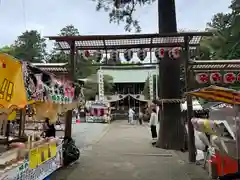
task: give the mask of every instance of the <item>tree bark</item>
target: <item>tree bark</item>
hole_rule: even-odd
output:
[[[179,103],[163,103],[163,107],[159,108],[161,112],[159,112],[160,116],[160,126],[157,147],[168,149],[181,150],[184,146],[184,124],[181,120],[181,116],[180,105]],[[159,65],[159,70],[160,78],[159,76],[160,85],[159,90],[160,94],[159,95],[160,99],[178,99],[181,97],[180,88],[180,60],[174,60],[170,59],[167,52],[166,52],[164,57],[161,61]],[[177,32],[175,5],[175,0],[158,0],[159,29],[159,33],[166,33]]]

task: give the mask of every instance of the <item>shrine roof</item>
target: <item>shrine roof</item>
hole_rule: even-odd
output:
[[[230,71],[239,71],[240,69],[240,60],[191,60],[190,62],[189,60],[189,65],[192,70],[197,71],[216,71],[221,71],[219,70],[226,71],[232,70]]]
[[[114,68],[114,70],[111,66],[110,68],[106,67],[102,67],[103,74],[112,76],[113,80],[113,83],[143,83],[146,81],[150,74],[158,74],[158,68],[157,70],[156,66],[150,66],[146,68],[142,66],[138,67],[137,66],[134,70],[132,67],[126,68],[126,66],[122,68]],[[118,67],[120,67],[119,65]]]
[[[75,42],[76,49],[81,50],[106,50],[104,51],[110,50],[117,49],[121,52],[127,49],[132,49],[134,52],[141,48],[145,48],[149,51],[154,48],[165,47],[182,47],[184,44],[184,37],[190,37],[189,45],[192,47],[200,46],[199,45],[202,36],[210,36],[213,34],[209,32],[185,32],[183,33],[177,33],[155,34],[142,34],[120,35],[98,35],[76,36],[52,36],[46,37],[51,40],[55,40],[58,44],[58,49],[63,50],[70,50],[70,42]]]

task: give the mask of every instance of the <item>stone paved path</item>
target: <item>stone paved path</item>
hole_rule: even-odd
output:
[[[169,151],[152,147],[150,143],[150,134],[148,126],[132,125],[128,125],[126,121],[118,121],[108,126],[108,127],[105,131],[93,145],[83,151],[79,162],[65,169],[59,171],[52,176],[51,180],[57,179],[58,180],[203,180],[208,179],[205,171],[200,167],[193,164],[189,164],[181,159],[174,151]]]

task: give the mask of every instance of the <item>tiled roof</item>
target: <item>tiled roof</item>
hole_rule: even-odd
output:
[[[32,63],[32,65],[42,70],[42,71],[53,72],[68,72],[67,65],[67,63]]]
[[[118,49],[119,52],[122,52],[127,49],[131,49],[136,52],[139,48],[144,48],[149,51],[155,48],[164,47],[180,47],[184,46],[184,37],[191,37],[190,41],[189,43],[190,47],[194,47],[199,46],[200,41],[203,36],[211,36],[213,33],[205,32],[185,32],[181,33],[177,33],[157,34],[142,34],[120,35],[98,35],[76,36],[57,36],[47,37],[51,40],[55,40],[59,45],[59,49],[64,50],[70,50],[70,46],[68,42],[74,41],[75,43],[76,49],[81,50],[103,50],[105,51]]]
[[[39,67],[42,71],[53,72],[68,72],[67,68],[65,67]]]
[[[195,71],[211,71],[222,70],[226,70],[239,71],[240,67],[240,60],[193,60],[195,61],[190,61],[189,64],[190,68]]]

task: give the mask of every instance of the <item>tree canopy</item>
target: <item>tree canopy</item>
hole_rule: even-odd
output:
[[[57,42],[56,44],[55,42],[53,50],[50,53],[48,57],[49,57],[48,61],[52,63],[61,63],[68,62],[69,58],[69,53],[67,53],[63,51],[58,50],[59,46]],[[76,36],[80,34],[77,28],[75,27],[71,24],[72,25],[68,25],[60,30],[59,36]]]
[[[47,53],[46,52],[46,46],[45,39],[40,36],[42,35],[35,30],[30,30],[32,31],[26,31],[20,35],[14,43],[14,44],[10,46],[6,46],[2,47],[0,51],[14,56],[19,59],[32,62],[39,62],[44,59],[45,59]]]
[[[134,28],[136,32],[140,32],[141,30],[140,23],[139,25],[139,20],[134,18],[134,13],[139,7],[147,5],[151,5],[155,0],[134,0],[136,1],[128,0],[116,0],[112,1],[104,0],[96,0],[97,6],[96,4],[96,9],[97,11],[104,10],[104,11],[109,13],[109,17],[110,23],[117,23],[117,24],[121,23],[125,23],[125,30],[128,31],[132,31]]]
[[[205,52],[209,51],[209,55],[211,59],[236,59],[240,57],[240,35],[239,31],[240,27],[240,1],[238,0],[233,0],[229,7],[231,11],[228,13],[217,13],[217,14],[213,16],[212,21],[207,24],[207,28],[206,30],[214,32],[214,36],[206,38],[205,37],[201,43],[202,48],[205,48]]]

